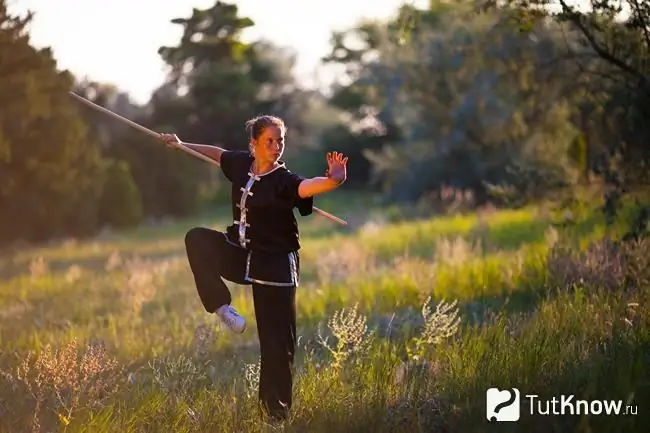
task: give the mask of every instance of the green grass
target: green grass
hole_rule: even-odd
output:
[[[302,277],[298,294],[299,338],[293,418],[284,429],[297,432],[416,431],[474,432],[495,431],[647,431],[650,342],[650,276],[647,243],[615,251],[599,241],[605,232],[602,219],[592,212],[581,213],[570,229],[553,223],[559,218],[531,208],[387,223],[371,198],[345,197],[350,207],[331,200],[319,200],[317,206],[350,220],[352,229],[343,229],[316,215],[300,219],[303,234]],[[222,330],[200,305],[183,250],[183,234],[195,224],[222,228],[229,220],[226,209],[202,217],[81,242],[69,241],[41,247],[17,250],[0,258],[4,278],[0,285],[0,431],[132,432],[151,431],[196,432],[264,431],[255,404],[254,372],[258,351],[251,295],[246,288],[232,286],[235,306],[248,318],[250,327],[239,337]],[[523,405],[521,422],[490,424],[485,419],[485,390],[490,387],[518,387],[522,393],[550,397],[574,393],[577,399],[621,399],[639,407],[637,416],[531,416]],[[425,305],[433,310],[450,306],[438,315],[428,314]],[[357,335],[349,342],[342,336],[354,329]],[[568,253],[557,245],[570,245]]]

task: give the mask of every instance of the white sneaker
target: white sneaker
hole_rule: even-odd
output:
[[[246,327],[246,322],[244,318],[230,305],[227,304],[220,307],[216,312],[217,316],[235,333],[243,333]]]

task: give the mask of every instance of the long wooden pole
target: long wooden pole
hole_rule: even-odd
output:
[[[71,96],[72,96],[80,102],[117,120],[121,121],[129,126],[146,134],[156,139],[160,139],[160,134],[121,116],[103,107],[92,102],[85,98],[80,96],[73,92],[69,92]],[[176,146],[187,153],[213,165],[219,165],[218,161],[213,159],[182,144],[177,144]],[[312,209],[319,214],[329,219],[342,225],[347,226],[348,224],[346,221],[331,214],[316,207]]]

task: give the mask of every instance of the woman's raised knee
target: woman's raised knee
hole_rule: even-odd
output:
[[[193,227],[186,233],[184,242],[186,247],[188,250],[197,248],[201,248],[201,245],[204,244],[208,234],[208,229],[201,227]]]

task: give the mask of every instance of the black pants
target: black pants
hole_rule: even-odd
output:
[[[248,251],[229,241],[224,233],[201,227],[190,229],[185,238],[186,251],[199,296],[206,311],[212,314],[222,305],[231,303],[231,295],[223,279],[239,284],[252,286],[256,321],[260,347],[261,361],[259,391],[259,399],[265,412],[273,418],[285,418],[291,406],[293,381],[292,372],[296,341],[296,321],[295,296],[299,267],[297,253],[274,255],[264,254],[252,255]],[[279,284],[273,285],[260,283],[257,281],[269,281],[265,275],[279,275]],[[257,275],[251,275],[251,269],[256,269]]]

